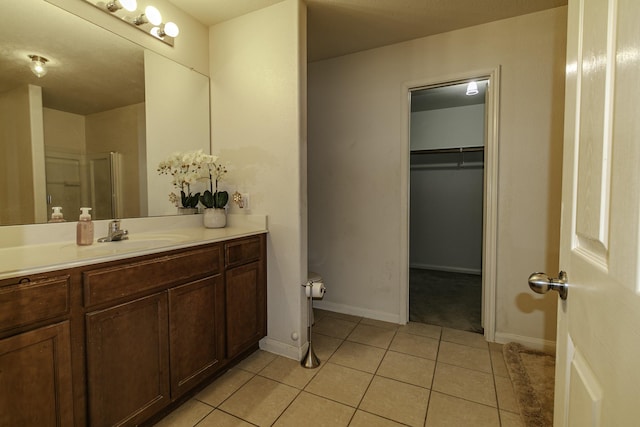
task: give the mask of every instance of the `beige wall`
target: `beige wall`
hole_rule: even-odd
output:
[[[139,147],[138,132],[139,122],[145,123],[144,102],[86,116],[87,154],[117,152],[122,154],[122,186],[124,190],[122,201],[122,218],[140,217],[140,207],[139,202],[140,196]]]
[[[0,224],[4,225],[29,223],[35,221],[34,188],[34,182],[32,161],[31,124],[31,103],[30,89],[27,84],[18,88],[0,94]]]
[[[81,154],[86,154],[86,141],[85,116],[61,111],[48,108],[43,108],[44,120],[45,148]]]
[[[403,116],[407,97],[402,88],[416,81],[437,81],[478,70],[501,69],[499,125],[496,338],[539,344],[555,340],[556,314],[556,295],[540,296],[529,291],[526,278],[533,271],[558,272],[558,254],[566,25],[566,11],[564,7],[309,64],[309,268],[323,274],[328,290],[322,305],[349,312],[401,322],[401,272],[408,267],[399,256],[406,244],[399,238],[407,221],[400,203],[408,188],[402,188],[404,169],[401,139],[409,119]]]
[[[210,38],[212,149],[230,167],[225,186],[232,192],[236,189],[250,194],[251,213],[268,214],[268,336],[261,345],[269,350],[295,358],[301,358],[301,339],[292,340],[292,332],[306,336],[302,319],[306,316],[301,284],[306,282],[307,273],[306,210],[304,117],[305,111],[306,13],[304,4],[297,0],[287,0],[275,5],[211,27]]]

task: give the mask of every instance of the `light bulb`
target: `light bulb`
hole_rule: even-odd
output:
[[[31,60],[30,68],[35,75],[40,78],[47,74],[47,69],[45,64],[48,60],[46,58],[35,55],[29,55],[32,61]]]
[[[148,21],[152,24],[157,26],[161,24],[162,20],[161,14],[160,13],[158,9],[152,6],[147,6],[144,13]]]
[[[470,81],[472,82],[469,82],[466,90],[466,95],[468,96],[477,95],[479,92],[477,85],[478,84],[474,81]]]
[[[179,32],[179,28],[178,27],[175,23],[171,22],[167,22],[164,26],[164,33],[169,36],[174,38],[178,36]]]
[[[111,12],[115,12],[123,8],[131,12],[135,11],[137,7],[137,3],[136,0],[112,0],[106,4],[106,8]]]
[[[135,0],[119,0],[123,8],[130,12],[136,11],[137,7],[137,1]]]

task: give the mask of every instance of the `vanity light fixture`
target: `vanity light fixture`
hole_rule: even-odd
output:
[[[107,3],[105,7],[112,13],[124,8],[126,11],[132,12],[137,9],[137,0],[112,0]]]
[[[468,83],[466,91],[466,95],[469,96],[477,95],[479,92],[477,84],[475,81],[472,81]]]
[[[174,39],[179,35],[179,28],[175,23],[171,22],[162,23],[162,14],[156,7],[149,5],[145,7],[142,13],[138,9],[138,2],[135,0],[84,0],[89,4],[120,19],[130,25],[138,29],[171,46],[174,46]]]
[[[39,78],[40,78],[46,75],[48,70],[45,64],[48,62],[48,59],[41,56],[35,55],[28,55],[31,60],[30,68],[33,73]]]

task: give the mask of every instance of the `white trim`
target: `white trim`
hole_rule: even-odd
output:
[[[290,359],[298,360],[298,361],[302,360],[303,355],[306,354],[306,350],[308,346],[308,342],[305,342],[301,347],[297,347],[272,339],[268,337],[265,337],[260,340],[259,345],[260,349],[272,353],[286,357]]]
[[[505,344],[511,342],[515,342],[538,351],[543,351],[554,355],[556,351],[556,342],[554,341],[530,337],[507,333],[497,332],[495,334],[495,342],[502,344]]]
[[[363,317],[370,319],[383,321],[398,324],[404,324],[408,322],[402,321],[399,315],[392,313],[383,312],[347,305],[334,303],[326,301],[314,301],[314,307],[320,309],[345,314]]]
[[[436,78],[417,80],[404,83],[401,94],[403,99],[401,112],[406,122],[402,128],[400,139],[402,156],[400,160],[401,176],[400,207],[402,211],[400,229],[400,244],[399,253],[401,266],[409,266],[409,164],[410,142],[409,132],[410,124],[410,95],[411,91],[448,82],[476,79],[488,79],[489,83],[486,96],[487,128],[484,168],[484,215],[483,238],[483,288],[482,321],[485,339],[490,342],[495,341],[496,315],[497,247],[498,178],[500,65],[495,68],[472,71],[461,74],[443,76]],[[399,321],[405,324],[409,319],[409,283],[408,268],[400,268],[399,304]]]

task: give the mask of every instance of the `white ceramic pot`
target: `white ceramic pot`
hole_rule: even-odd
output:
[[[223,208],[205,208],[203,218],[204,226],[207,228],[222,228],[226,226],[226,210]]]

